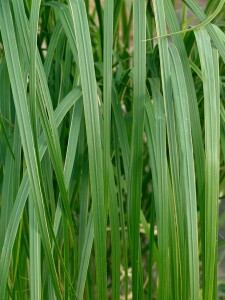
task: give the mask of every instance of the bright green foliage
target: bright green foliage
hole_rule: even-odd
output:
[[[194,0],[104,0],[0,0],[0,292],[0,299],[32,299],[142,300],[147,299],[172,300],[225,299],[225,276],[224,269],[225,247],[223,227],[225,223],[225,53],[224,0],[208,0],[203,8]]]

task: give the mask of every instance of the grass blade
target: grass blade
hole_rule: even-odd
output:
[[[41,247],[41,242],[40,235],[38,229],[38,225],[36,220],[34,207],[33,204],[33,199],[29,199],[29,221],[30,231],[29,229],[30,237],[30,281],[31,299],[41,299]],[[29,196],[32,197],[32,195]]]
[[[93,60],[90,37],[85,5],[83,1],[79,0],[71,0],[69,1],[73,23],[73,28],[76,36],[80,71],[82,88],[84,103],[84,111],[87,136],[89,159],[91,193],[92,195],[94,232],[95,240],[96,264],[96,269],[98,289],[98,297],[101,299],[107,299],[106,284],[107,279],[106,270],[106,228],[105,223],[104,194],[102,150],[101,146],[99,113],[98,104],[97,88]]]
[[[219,90],[219,77],[218,54],[216,50],[212,49],[210,39],[205,29],[201,29],[195,33],[200,57],[203,83],[204,95],[205,132],[205,147],[206,159],[205,180],[206,184],[205,197],[205,243],[204,247],[205,253],[204,295],[205,299],[213,299],[215,295],[214,292],[216,290],[215,283],[216,283],[215,276],[215,268],[217,269],[216,257],[217,247],[218,225],[217,227],[218,219],[218,209],[219,187],[219,154],[220,148],[219,144],[220,136],[220,106],[219,102],[220,100],[218,92]]]
[[[176,48],[171,46],[170,48],[171,58],[171,76],[173,89],[175,113],[176,120],[179,139],[182,165],[181,166],[181,183],[184,190],[184,201],[186,206],[188,238],[189,260],[190,284],[193,300],[198,298],[199,271],[198,252],[198,234],[197,225],[196,198],[195,175],[192,143],[190,119],[187,90],[186,88],[184,75],[181,62]]]
[[[132,254],[132,294],[134,299],[138,299],[140,295],[139,286],[139,280],[142,270],[139,269],[139,244],[140,238],[139,236],[141,199],[142,183],[142,164],[143,140],[144,118],[145,87],[146,74],[145,70],[146,60],[146,48],[145,43],[141,42],[146,38],[146,20],[145,1],[134,0],[134,20],[133,18],[134,25],[134,83],[133,120],[131,154],[130,167],[129,190],[128,194],[129,200],[129,219],[130,235]]]
[[[168,217],[168,182],[166,148],[166,126],[164,113],[163,106],[163,99],[160,93],[159,89],[158,82],[152,79],[151,85],[155,107],[155,110],[154,114],[155,118],[155,125],[152,119],[152,108],[149,103],[146,103],[146,124],[149,124],[151,129],[150,130],[152,137],[150,137],[148,133],[148,139],[152,141],[152,145],[149,145],[149,151],[150,155],[154,188],[154,196],[155,202],[156,218],[158,237],[158,251],[159,261],[158,259],[159,279],[158,298],[161,299],[166,287],[166,283],[164,275],[169,270],[164,268],[166,265],[168,268],[168,236],[167,231],[169,222]],[[145,131],[149,133],[149,129]]]
[[[32,3],[31,13],[30,20],[30,71],[29,75],[30,101],[30,109],[31,121],[34,139],[36,155],[39,165],[38,138],[38,121],[36,111],[36,91],[37,87],[36,78],[36,70],[37,48],[36,46],[37,42],[37,35],[38,25],[39,13],[41,1],[39,0]],[[35,208],[33,204],[32,193],[30,193],[29,202],[29,209],[30,245],[30,279],[31,299],[41,299],[41,241],[39,233],[37,221],[36,219]]]
[[[111,126],[111,109],[112,87],[112,64],[113,42],[113,16],[114,0],[105,0],[104,19],[104,40],[103,63],[104,68],[103,79],[103,83],[104,115],[103,114],[104,120],[104,143],[103,141],[104,147],[103,159],[104,177],[104,196],[106,203],[108,203],[109,185],[109,168],[111,159],[110,150],[110,142],[111,134],[110,130]]]

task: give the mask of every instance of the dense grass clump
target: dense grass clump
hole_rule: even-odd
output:
[[[193,0],[176,1],[172,0],[66,0],[51,1],[45,0],[0,0],[0,235],[0,300],[9,299],[75,299],[100,300],[113,299],[206,300],[225,299],[224,247],[225,197],[225,15],[224,0],[210,0],[200,4]]]

